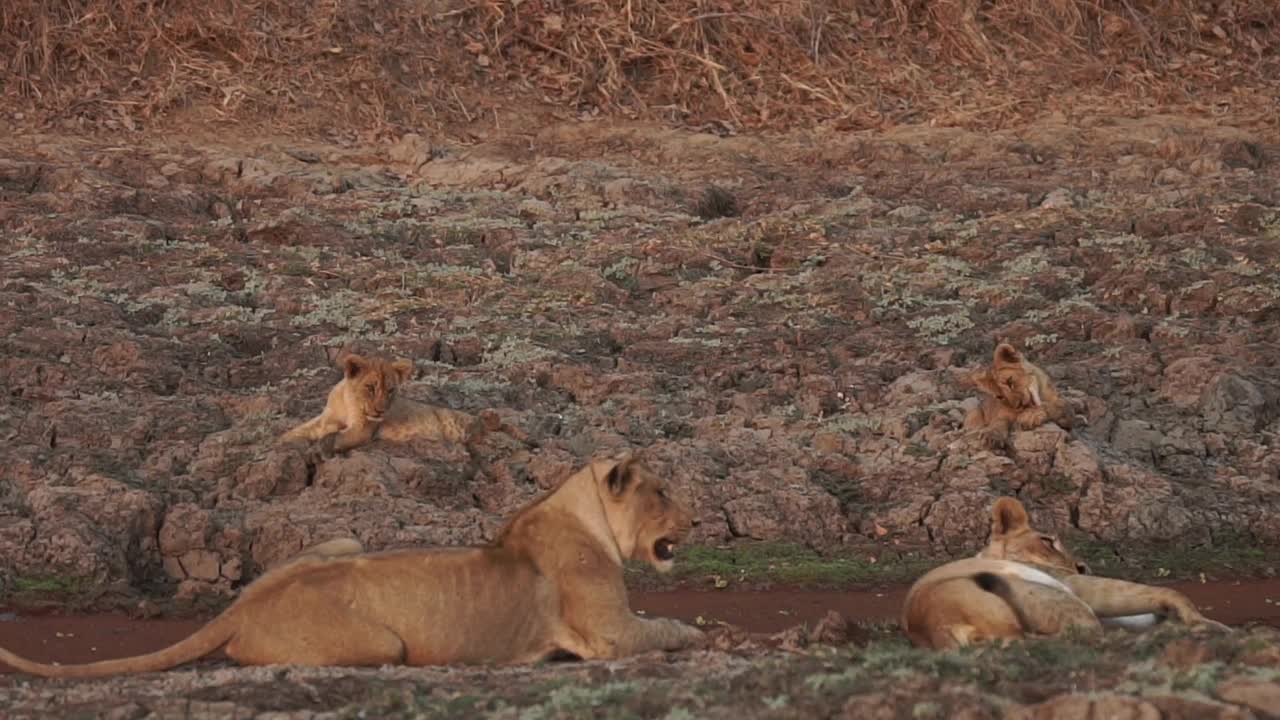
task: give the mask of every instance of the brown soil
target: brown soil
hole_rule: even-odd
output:
[[[729,591],[681,590],[632,594],[632,606],[636,611],[653,616],[673,617],[702,625],[725,623],[755,633],[774,633],[802,624],[811,626],[832,609],[854,622],[894,622],[907,588],[895,587],[876,590],[842,591],[797,590]],[[78,616],[52,613],[40,615],[0,612],[0,646],[34,660],[79,663],[152,652],[177,641],[198,629],[207,620],[187,619],[134,619],[118,613]],[[1205,584],[1188,582],[1170,584],[1196,602],[1210,617],[1233,626],[1254,623],[1280,628],[1280,580],[1270,579]],[[12,671],[0,661],[0,674]],[[220,652],[208,660],[221,659]]]

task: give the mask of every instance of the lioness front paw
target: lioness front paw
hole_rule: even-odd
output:
[[[1193,624],[1193,629],[1203,631],[1234,632],[1232,627],[1218,621],[1203,617],[1199,621]]]

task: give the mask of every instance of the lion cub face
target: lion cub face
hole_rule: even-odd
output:
[[[1019,501],[1010,497],[1001,497],[995,502],[992,512],[992,525],[989,545],[976,556],[982,558],[1007,560],[1061,571],[1068,574],[1089,574],[1089,568],[1070,553],[1062,544],[1056,536],[1040,532],[1030,527],[1028,513]]]
[[[341,355],[338,361],[344,372],[344,395],[349,411],[370,422],[380,422],[395,396],[397,388],[411,377],[413,367],[412,362],[406,359],[388,360],[381,358],[368,358],[352,353]]]
[[[991,367],[973,374],[973,381],[981,391],[995,398],[1007,407],[1017,410],[1040,406],[1056,395],[1045,372],[1025,359],[1021,353],[1008,343],[1000,343],[995,350]]]
[[[676,547],[687,535],[692,525],[692,514],[668,495],[666,481],[649,470],[641,461],[629,457],[613,466],[601,480],[606,514],[624,556],[633,560],[647,562],[660,572],[667,572],[673,567]]]

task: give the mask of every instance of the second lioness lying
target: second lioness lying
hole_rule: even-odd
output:
[[[281,442],[308,440],[332,445],[324,450],[341,453],[370,442],[376,438],[401,442],[416,439],[441,440],[465,444],[469,447],[491,431],[501,431],[524,442],[529,440],[522,432],[505,424],[490,410],[476,415],[431,405],[400,396],[399,388],[412,377],[413,363],[407,359],[392,360],[342,351],[336,354],[335,363],[344,371],[344,377],[331,390],[321,414],[288,431],[280,438]]]
[[[1174,618],[1188,625],[1226,626],[1204,617],[1187,597],[1172,589],[1094,576],[1064,548],[1056,537],[1031,529],[1025,508],[1015,498],[1001,497],[994,503],[990,544],[976,556],[942,565],[921,577],[908,592],[901,619],[902,627],[914,645],[944,650],[982,641],[1022,637],[1026,635],[1055,635],[1072,627],[1097,632],[1103,623],[1140,627],[1148,626],[1163,618]]]
[[[516,513],[490,545],[363,553],[357,540],[333,540],[315,547],[252,582],[229,608],[185,640],[151,654],[79,665],[57,665],[29,661],[0,647],[0,660],[23,672],[50,677],[93,677],[167,669],[223,648],[229,657],[244,665],[504,664],[533,662],[569,653],[584,659],[613,658],[654,650],[678,650],[698,643],[704,636],[699,629],[672,619],[639,617],[630,610],[623,575],[623,560],[647,561],[662,573],[672,568],[675,548],[691,529],[691,513],[666,495],[666,483],[635,459],[592,462]]]

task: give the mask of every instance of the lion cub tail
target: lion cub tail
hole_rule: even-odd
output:
[[[72,665],[50,664],[31,661],[0,647],[0,660],[19,671],[34,675],[53,678],[93,678],[125,673],[149,672],[167,669],[204,656],[225,645],[235,633],[236,625],[230,612],[221,615],[187,638],[164,649],[152,653],[124,658]]]
[[[467,445],[473,445],[481,441],[490,433],[500,432],[505,434],[528,447],[536,448],[538,443],[521,429],[504,422],[496,411],[489,409],[478,412],[471,426],[467,441]]]

